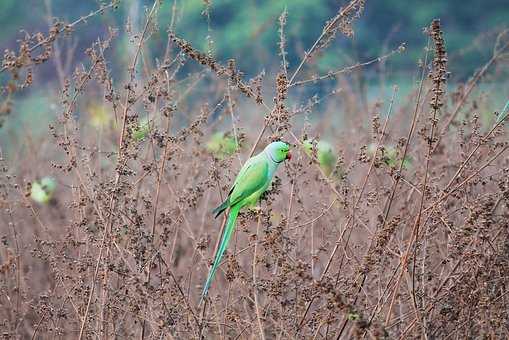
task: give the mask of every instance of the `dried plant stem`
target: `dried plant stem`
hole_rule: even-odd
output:
[[[292,230],[301,228],[306,226],[311,225],[316,222],[328,212],[329,212],[332,207],[333,207],[334,203],[336,203],[338,199],[336,198],[335,197],[327,207],[326,209],[325,209],[315,217],[307,221],[292,227],[289,227],[288,230],[290,231]]]
[[[466,326],[469,322],[469,320],[467,320],[456,327],[448,334],[442,339],[446,340],[450,338],[455,334]],[[509,291],[505,291],[505,292],[501,294],[497,297],[486,304],[486,307],[488,307],[497,301],[509,294]],[[471,317],[475,317],[483,311],[479,310]]]
[[[86,22],[91,18],[103,12],[108,9],[114,8],[117,4],[119,0],[115,0],[110,2],[110,3],[106,5],[102,5],[96,10],[91,12],[87,15],[83,16],[71,23],[63,26],[55,32],[55,36],[50,36],[40,41],[28,49],[28,52],[33,52],[38,48],[44,45],[55,41],[55,39],[56,35],[60,34],[65,31],[69,31],[76,26],[81,23]],[[1,73],[8,69],[8,66],[4,66],[0,69],[0,73]]]
[[[182,289],[180,285],[176,279],[172,271],[170,269],[169,272],[175,285],[178,289],[186,305],[186,306],[191,313],[194,321],[195,321],[197,327],[200,328],[201,326],[197,316],[189,302],[188,298],[187,298]]]
[[[227,96],[228,100],[227,101],[231,119],[232,123],[232,128],[234,136],[234,140],[236,145],[240,145],[239,142],[238,134],[237,130],[236,119],[234,112],[234,108],[232,96],[231,91],[231,87],[230,80],[228,80],[227,85]],[[237,153],[237,157],[239,162],[239,166],[242,166],[242,160],[239,153]]]
[[[441,140],[448,130],[453,121],[455,120],[461,109],[466,102],[470,95],[472,91],[476,86],[480,79],[485,75],[488,70],[497,60],[505,55],[504,51],[509,47],[509,41],[501,48],[493,53],[493,55],[490,59],[474,76],[469,82],[467,89],[463,94],[461,98],[456,105],[455,108],[441,130],[432,152],[434,153],[440,144]]]
[[[259,306],[258,294],[257,281],[257,271],[256,267],[257,263],[257,246],[258,242],[255,242],[253,255],[252,268],[253,288],[254,286],[253,292],[257,319],[261,340],[265,340],[264,327],[263,328],[262,318]],[[259,230],[261,222],[261,213],[258,213],[258,217],[257,230],[256,234],[258,240],[259,234]]]
[[[377,154],[380,147],[384,141],[386,131],[393,108],[394,102],[397,94],[398,88],[394,86],[388,110],[380,136],[377,143],[374,155],[372,157],[368,171],[364,179],[358,196],[353,207],[352,212],[343,229],[342,233],[338,239],[329,259],[327,268],[329,267],[342,239],[343,241],[344,233],[349,230],[348,236],[345,242],[344,249],[346,250],[349,244],[353,227],[350,227],[350,223],[354,220],[355,213],[361,200],[370,176],[375,164]],[[365,272],[357,290],[354,301],[354,305],[356,303],[358,295],[362,290],[367,276],[367,272]],[[336,338],[339,340],[349,320],[348,318],[345,318]],[[338,272],[338,276],[341,271],[344,261],[345,255],[341,261]],[[375,240],[376,234],[371,239],[370,247],[368,247],[368,252]],[[403,157],[400,166],[402,166],[405,155]],[[339,278],[337,276],[336,283],[337,284]],[[384,225],[380,228],[383,229]],[[387,216],[384,222],[385,223]]]
[[[368,320],[368,324],[371,324],[373,320],[376,316],[382,309],[385,302],[387,302],[388,301],[383,302],[384,298],[384,297],[389,291],[392,282],[399,270],[401,263],[398,263],[385,287],[383,292],[380,295],[375,306],[374,306],[369,319]],[[366,333],[364,333],[363,337],[365,337]],[[387,299],[389,298],[388,296]]]
[[[374,166],[376,155],[380,146],[383,142],[385,135],[385,133],[392,111],[393,104],[397,93],[397,87],[394,87],[387,115],[379,138],[377,144],[375,153],[372,158],[367,172],[363,180],[359,194],[355,200],[352,210],[352,214],[348,218],[343,228],[341,228],[342,232],[336,241],[333,249],[328,258],[325,268],[320,277],[320,281],[324,278],[328,271],[334,257],[349,226],[354,217],[357,208],[361,200]],[[298,325],[296,333],[297,335],[305,319],[313,302],[314,297],[307,305],[304,313]],[[349,236],[348,239],[345,243],[345,250],[348,244]],[[343,328],[346,326],[346,318]],[[340,337],[341,333],[340,331],[338,338]]]
[[[452,193],[456,191],[475,177],[484,169],[488,166],[496,159],[506,151],[509,149],[509,146],[506,146],[491,158],[482,166],[470,176],[462,182],[456,187],[454,189],[447,193],[446,197],[447,197]],[[455,271],[459,266],[462,260],[460,259],[453,268],[453,269],[449,274],[447,278],[443,281],[439,287],[434,293],[436,296],[440,292]],[[408,327],[402,334],[400,338],[402,338],[409,330],[413,328],[418,320],[417,317]],[[431,305],[427,307],[426,312],[427,313],[433,309],[436,303],[432,303]],[[428,217],[429,218],[438,203],[435,204],[428,208],[431,211]],[[394,293],[393,293],[390,306],[394,304]],[[470,244],[466,248],[470,247],[474,241],[472,240]],[[402,259],[401,264],[404,265],[405,263],[404,259]],[[423,210],[422,214],[427,211],[428,210]],[[446,198],[443,198],[439,200],[441,201]],[[414,234],[413,232],[412,239],[413,239]],[[399,280],[401,279],[401,274]],[[386,323],[387,325],[387,318]]]
[[[87,320],[88,315],[90,308],[92,297],[94,293],[95,289],[95,283],[97,278],[102,257],[103,251],[105,247],[106,241],[108,234],[106,228],[103,232],[103,235],[100,246],[98,258],[97,258],[94,272],[92,282],[91,281],[92,286],[89,295],[84,315],[82,321],[79,335],[78,340],[81,340],[85,332],[85,327]],[[109,219],[111,222],[112,218],[113,212],[111,211]]]
[[[412,138],[419,114],[419,109],[421,98],[424,81],[426,66],[428,62],[430,39],[428,38],[427,48],[426,49],[424,63],[422,67],[421,78],[414,111],[411,127],[409,131],[399,169],[400,174],[403,169],[403,160],[405,159],[410,141]],[[387,314],[385,325],[387,325],[390,319],[395,299],[396,293],[398,290],[402,276],[406,269],[406,262],[408,261],[409,249],[413,244],[414,236],[420,223],[420,217],[422,213],[422,208],[418,214],[412,231],[412,235],[405,255],[401,261],[400,274],[396,282]],[[384,219],[384,226],[387,221],[395,194],[397,186],[399,182],[399,178],[397,178],[392,189]],[[423,194],[421,197],[421,204],[424,199],[425,192],[423,189]]]
[[[273,33],[279,44],[272,49],[277,75],[269,90],[264,71],[249,80],[238,67],[248,59],[221,63],[212,50],[213,0],[204,0],[202,14],[208,28],[204,53],[174,33],[185,13],[182,1],[151,0],[149,7],[131,5],[126,25],[117,29],[102,19],[98,28],[105,35],[85,50],[84,65],[74,66],[77,38],[72,27],[51,15],[52,0],[46,0],[48,33],[26,33],[16,49],[4,52],[5,102],[0,109],[10,127],[8,114],[25,107],[21,89],[41,89],[39,64],[54,63],[55,76],[47,90],[51,110],[62,112],[49,129],[55,143],[46,142],[22,122],[22,133],[12,134],[19,143],[4,156],[0,146],[0,220],[10,222],[0,234],[1,323],[6,337],[105,339],[116,337],[187,339],[273,339],[418,338],[426,339],[478,337],[487,334],[505,338],[508,333],[503,327],[509,278],[505,276],[507,232],[506,200],[509,189],[507,175],[506,106],[491,125],[485,113],[495,94],[477,91],[483,82],[503,80],[502,64],[508,50],[509,29],[498,35],[492,54],[464,85],[446,97],[445,49],[439,59],[438,46],[445,47],[438,30],[425,30],[430,39],[418,67],[415,87],[398,106],[400,92],[396,86],[386,99],[385,74],[380,75],[380,90],[368,98],[364,74],[349,74],[370,69],[384,74],[383,63],[404,50],[404,46],[362,61],[350,57],[343,68],[318,71],[313,63],[338,35],[353,36],[353,26],[364,10],[365,0],[349,0],[333,14],[290,69],[285,8]],[[240,213],[236,234],[220,264],[212,295],[198,302],[212,251],[217,253],[228,215],[214,221],[209,210],[225,199],[225,181],[231,180],[237,165],[272,140],[286,140],[297,157],[282,163],[262,202],[264,212]],[[162,42],[157,12],[168,9],[169,38]],[[127,64],[105,50],[119,44],[129,44]],[[232,130],[219,153],[215,151],[215,131]],[[37,184],[45,191],[54,185],[47,180],[54,179],[57,186],[49,201],[37,196]],[[250,141],[247,150],[232,148],[233,141]],[[441,103],[453,102],[447,113]],[[59,92],[61,104],[53,107]],[[249,114],[261,108],[262,116]],[[263,25],[270,26],[274,16]]]
[[[46,318],[48,313],[49,313],[49,310],[47,310],[41,317],[37,323],[32,335],[31,340],[35,340],[40,327],[41,327],[42,323],[45,319]]]
[[[451,270],[446,278],[442,281],[440,285],[435,292],[436,297],[440,293],[447,283],[452,277],[453,274],[455,273],[463,259],[461,259],[457,261],[455,265]],[[408,332],[413,328],[419,319],[415,318],[402,333],[399,339],[403,339]],[[429,313],[434,307],[437,303],[432,303],[431,305],[426,308],[425,313]],[[473,239],[466,248],[467,249],[469,248],[473,245],[474,241]]]
[[[264,124],[262,128],[258,134],[256,139],[255,142],[254,142],[249,154],[249,158],[253,156],[256,149],[268,126],[269,124],[269,118],[266,118],[272,116],[272,113],[267,116],[266,117]],[[274,112],[275,108],[275,107],[271,110],[269,111]],[[267,107],[266,107],[267,109],[269,108]]]
[[[281,57],[281,64],[282,70],[286,77],[288,68],[288,63],[286,57],[287,54],[286,49],[286,38],[284,29],[286,24],[287,16],[288,14],[286,6],[285,7],[282,13],[279,18],[279,54]]]
[[[427,336],[423,317],[418,306],[415,290],[415,278],[417,255],[417,243],[419,242],[420,220],[422,212],[426,199],[426,195],[428,188],[428,178],[433,146],[435,139],[435,130],[437,126],[438,120],[437,121],[439,110],[441,109],[445,90],[444,90],[446,78],[446,53],[442,33],[440,29],[440,21],[435,19],[432,23],[430,30],[430,34],[434,42],[435,48],[435,57],[433,61],[434,70],[432,75],[433,81],[433,97],[430,104],[432,108],[430,133],[428,139],[428,151],[426,155],[425,169],[422,187],[422,193],[420,201],[415,234],[415,245],[413,255],[412,286],[411,288],[413,305],[416,313],[421,320],[423,335],[426,340]],[[412,245],[410,244],[406,251],[409,252]],[[425,266],[425,258],[422,265]]]
[[[307,52],[305,52],[304,56],[296,69],[293,73],[288,82],[287,88],[289,88],[301,70],[304,65],[308,60],[320,43],[329,32],[330,29],[342,18],[359,4],[362,0],[353,0],[335,16],[331,23],[329,23]],[[271,113],[265,116],[265,121],[263,126],[259,133],[257,138],[254,143],[250,152],[249,157],[253,155],[262,137],[270,123],[270,117],[272,117],[276,107],[275,105],[271,110],[265,104],[265,108]]]
[[[288,83],[291,85],[301,70],[304,65],[308,60],[320,43],[329,32],[329,30],[335,26],[337,22],[345,16],[349,12],[357,6],[361,2],[358,0],[352,0],[346,7],[341,10],[325,28],[309,50],[305,53],[300,63],[290,78]]]
[[[359,63],[343,68],[339,70],[331,71],[324,75],[317,75],[311,78],[296,82],[290,83],[288,87],[300,86],[308,84],[313,84],[319,81],[328,79],[332,79],[337,76],[341,74],[347,74],[364,67],[369,66],[376,63],[382,63],[392,56],[397,53],[401,53],[404,48],[402,44],[401,46],[382,56],[377,57],[372,59],[365,62]]]
[[[82,340],[81,339],[85,333],[85,328],[92,299],[95,291],[95,287],[97,278],[104,249],[109,232],[113,223],[113,210],[114,194],[110,200],[110,206],[108,219],[107,224],[103,232],[103,236],[100,245],[99,254],[96,261],[91,287],[84,315],[82,319],[78,340]],[[81,89],[90,76],[97,65],[95,62],[90,69],[88,75],[80,86]],[[79,91],[76,91],[75,97],[73,99],[69,107],[67,114],[69,114],[72,107],[72,103],[76,101]],[[116,183],[118,184],[118,180],[119,176],[117,175]],[[67,125],[64,125],[65,130]]]
[[[452,189],[444,193],[440,198],[427,208],[423,210],[423,213],[426,213],[430,211],[434,211],[441,202],[442,202],[452,194],[461,188],[470,181],[478,175],[483,170],[494,162],[495,160],[509,149],[509,146],[505,146],[478,169]]]
[[[111,228],[114,222],[114,216],[113,218],[115,207],[117,202],[116,195],[112,195],[110,200],[109,209],[109,214],[107,226],[104,231],[96,264],[92,281],[92,285],[79,334],[78,340],[81,340],[84,334],[88,315],[93,294],[94,294],[95,286],[100,264],[108,235]],[[128,88],[124,105],[124,112],[122,122],[122,127],[118,147],[118,162],[121,162],[122,158],[122,152],[126,129],[127,115],[129,107],[128,104],[129,92]],[[157,1],[156,0],[149,14],[144,30],[137,48],[133,62],[133,64],[130,69],[130,83],[134,82],[134,74],[138,56],[152,15],[156,7]],[[114,187],[117,188],[120,178],[120,174],[118,171],[115,178]],[[143,338],[143,333],[145,321],[142,322],[142,336]]]
[[[480,139],[476,145],[470,152],[466,158],[462,163],[456,172],[452,177],[448,183],[443,190],[444,192],[448,192],[449,188],[453,185],[456,179],[460,176],[462,172],[468,164],[468,163],[476,152],[478,151],[480,147],[486,143],[489,138],[493,133],[507,118],[507,115],[506,117],[495,124],[492,128],[484,137]]]
[[[159,201],[161,188],[162,179],[164,178],[166,161],[168,157],[169,148],[170,144],[169,141],[166,141],[163,153],[160,160],[160,165],[157,174],[156,190],[154,206],[152,215],[153,215],[152,221],[151,234],[151,245],[153,246],[156,231],[157,219],[157,210],[159,205]],[[152,261],[147,264],[147,270],[146,283],[150,285]],[[172,118],[168,117],[166,127],[166,133],[169,133],[171,124],[171,119]],[[143,330],[142,332],[142,340],[143,338]]]
[[[21,295],[23,290],[22,286],[21,273],[20,274],[21,268],[21,255],[20,251],[22,247],[21,241],[19,240],[17,231],[16,230],[16,224],[13,217],[12,212],[12,207],[8,206],[8,213],[10,220],[9,225],[10,225],[14,241],[16,252],[15,251],[16,267],[16,291],[17,289],[16,299],[15,316],[17,320],[21,320],[20,313],[21,313],[20,309],[21,305]],[[15,335],[18,335],[18,321],[16,321]]]

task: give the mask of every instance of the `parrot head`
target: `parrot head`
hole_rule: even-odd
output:
[[[329,176],[333,171],[337,161],[337,157],[331,144],[325,141],[319,141],[316,145],[317,152],[316,156],[318,160],[320,166],[326,175]],[[303,144],[305,152],[312,157],[313,147],[312,141],[308,140],[304,140]]]
[[[265,152],[268,154],[271,159],[277,163],[279,163],[287,159],[291,159],[291,155],[289,151],[289,146],[287,143],[280,141],[270,143],[265,149]]]

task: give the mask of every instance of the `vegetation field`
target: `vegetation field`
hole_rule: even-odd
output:
[[[23,2],[6,0],[0,4],[3,52],[0,76],[0,339],[508,339],[509,335],[509,136],[506,119],[509,114],[509,9],[503,1],[304,1],[151,0],[77,1],[44,0]],[[272,181],[255,206],[241,209],[230,240],[207,295],[201,293],[227,228],[228,211],[214,219],[213,209],[237,194],[231,189],[242,166],[275,140],[288,143],[291,155],[281,161]]]

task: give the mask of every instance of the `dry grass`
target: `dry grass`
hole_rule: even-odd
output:
[[[117,34],[113,28],[86,51],[90,62],[63,76],[59,117],[44,140],[31,140],[28,131],[18,146],[23,155],[3,160],[0,181],[0,330],[5,339],[127,339],[255,338],[276,339],[423,338],[507,338],[509,334],[507,271],[509,264],[509,169],[504,118],[486,129],[480,122],[476,89],[494,65],[502,66],[508,47],[506,32],[500,35],[492,59],[465,84],[447,93],[447,53],[438,19],[425,32],[429,38],[420,67],[421,78],[408,98],[400,98],[396,86],[391,97],[363,104],[347,77],[405,50],[403,46],[375,59],[321,75],[315,73],[309,62],[341,34],[350,38],[364,7],[364,1],[354,0],[333,15],[295,69],[288,69],[285,32],[286,12],[279,17],[279,51],[282,60],[280,70],[247,81],[233,59],[224,65],[175,34],[170,26],[165,57],[159,64],[146,58],[144,47],[158,28],[154,19],[159,3],[148,9],[142,29],[134,33],[130,63],[121,81],[113,79],[106,54]],[[210,212],[223,198],[243,161],[270,141],[281,138],[293,144],[295,157],[284,165],[261,204],[261,212],[245,211],[239,218],[236,234],[204,305],[197,302],[220,234],[221,220],[213,220]],[[9,76],[3,87],[2,113],[7,120],[16,93],[30,87],[38,65],[51,60],[62,67],[61,53],[54,53],[62,32],[71,35],[87,18],[68,24],[56,22],[47,35],[37,34],[21,42],[19,52],[5,52],[2,72]],[[333,175],[326,178],[315,157],[302,152],[301,140],[326,135],[340,153]],[[246,146],[231,156],[216,159],[204,149],[208,138],[221,127]],[[57,179],[58,189],[49,205],[40,205],[30,199],[31,181],[49,173]],[[87,116],[75,114],[92,98],[107,112],[106,124],[98,130],[87,123]],[[338,82],[335,91],[307,99],[301,87],[324,80]],[[146,116],[150,130],[144,139],[137,138],[138,126]],[[340,129],[326,129],[339,123],[338,106],[347,113]],[[395,147],[397,157],[392,163],[387,161],[389,147]],[[329,107],[319,119],[315,112],[318,104]],[[113,3],[90,15],[97,15],[118,5]],[[370,143],[376,152],[368,152]]]

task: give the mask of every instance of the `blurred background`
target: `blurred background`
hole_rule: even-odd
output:
[[[384,62],[365,68],[351,83],[352,91],[359,93],[359,100],[366,102],[374,98],[389,98],[392,84],[398,85],[402,96],[409,93],[416,80],[419,62],[428,38],[421,31],[434,18],[440,18],[446,41],[451,75],[449,86],[464,82],[491,57],[498,33],[508,26],[509,8],[505,0],[478,1],[472,0],[426,1],[414,0],[389,0],[385,1],[369,1],[361,19],[354,23],[355,34],[352,39],[338,38],[327,49],[313,57],[307,74],[321,74],[385,55],[404,43],[406,52],[394,54]],[[324,22],[335,14],[342,1],[332,0],[249,0],[245,1],[227,0],[204,1],[200,0],[163,1],[158,14],[158,33],[152,36],[145,52],[145,63],[154,63],[162,59],[168,40],[167,30],[173,23],[176,34],[186,39],[202,51],[212,54],[222,62],[234,57],[247,80],[265,70],[272,85],[282,58],[277,53],[278,38],[278,18],[286,7],[288,15],[286,27],[289,70],[295,69],[304,54],[321,32]],[[0,130],[0,141],[8,153],[15,134],[21,130],[29,130],[35,135],[46,133],[47,123],[53,119],[61,83],[58,73],[69,74],[83,62],[87,63],[85,51],[99,37],[106,37],[108,27],[119,27],[119,37],[113,41],[115,47],[108,50],[107,58],[115,79],[119,79],[134,50],[126,32],[126,26],[135,31],[141,31],[147,9],[153,2],[146,0],[122,0],[115,11],[107,11],[101,16],[95,16],[86,23],[76,26],[76,33],[69,39],[59,39],[60,49],[65,50],[63,70],[58,69],[52,61],[40,67],[34,75],[34,86],[27,90],[18,92],[14,98],[13,113]],[[107,3],[96,0],[70,1],[66,0],[1,0],[0,15],[2,26],[0,33],[0,47],[17,50],[17,42],[25,33],[46,32],[54,17],[69,23]],[[484,110],[493,112],[498,109],[508,92],[507,85],[494,80],[487,76],[481,88],[493,98]],[[298,97],[321,96],[339,85],[334,81],[325,81],[299,89]],[[493,79],[500,80],[502,71],[495,68]],[[204,95],[199,90],[190,95]],[[328,109],[316,104],[319,111]],[[192,63],[184,68],[198,66]]]

